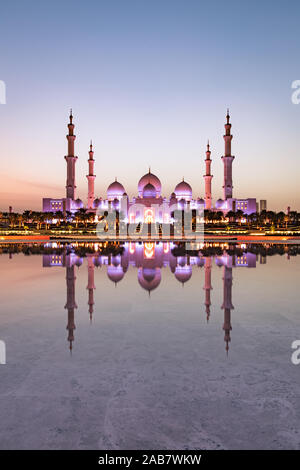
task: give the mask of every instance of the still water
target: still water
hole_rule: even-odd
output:
[[[292,342],[300,339],[299,283],[300,267],[300,246],[249,246],[205,247],[199,251],[189,252],[167,243],[147,244],[125,244],[123,250],[105,248],[102,252],[97,245],[82,246],[60,245],[2,247],[0,258],[1,295],[0,318],[0,340],[6,344],[6,364],[0,364],[0,449],[300,449],[300,366],[292,363]]]

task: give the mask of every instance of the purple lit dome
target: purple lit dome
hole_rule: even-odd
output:
[[[112,200],[116,198],[118,199],[122,197],[122,196],[125,192],[125,189],[122,184],[116,180],[108,186],[107,191],[107,195],[108,199]]]
[[[95,267],[97,267],[102,266],[101,257],[97,256],[98,257],[94,258],[93,265],[94,263]]]
[[[139,197],[142,197],[143,191],[145,186],[149,183],[153,186],[154,186],[156,192],[156,196],[160,196],[161,194],[161,183],[158,177],[153,174],[150,171],[146,174],[139,180],[138,185],[138,191]]]
[[[192,274],[192,266],[188,265],[184,265],[186,266],[177,266],[175,270],[175,278],[182,283],[184,283],[188,281],[191,278]]]
[[[123,269],[121,265],[117,266],[113,265],[108,265],[107,270],[107,275],[110,280],[115,283],[116,283],[122,280],[125,274]]]
[[[154,186],[150,183],[148,183],[143,189],[143,197],[146,198],[155,198],[156,196],[156,190]]]
[[[100,199],[98,198],[96,198],[93,203],[93,207],[95,208],[99,208],[98,207],[100,203]]]
[[[192,197],[192,189],[190,185],[186,182],[183,179],[175,188],[174,192],[175,192],[177,198],[186,198],[191,199]]]
[[[139,268],[138,273],[138,281],[142,288],[143,288],[149,292],[149,293],[156,288],[157,288],[161,281],[161,272],[159,268]]]
[[[222,209],[224,202],[224,200],[220,199],[219,198],[216,202],[215,207],[218,209]]]
[[[82,258],[78,257],[75,263],[75,264],[78,268],[82,265],[83,261]]]
[[[115,267],[121,266],[121,256],[119,255],[115,256],[112,256],[111,262],[111,266],[112,265]]]
[[[215,264],[219,267],[222,267],[223,266],[223,262],[221,258],[216,258],[215,260]]]
[[[120,204],[120,203],[118,198],[114,198],[112,202],[112,204],[113,208],[117,210],[119,208]]]
[[[186,200],[183,198],[181,198],[178,202],[178,207],[183,210],[184,209],[186,204]]]
[[[176,204],[177,202],[177,200],[176,195],[173,191],[170,197],[170,204]]]
[[[83,208],[83,203],[81,199],[77,198],[75,202],[78,209],[81,208]]]

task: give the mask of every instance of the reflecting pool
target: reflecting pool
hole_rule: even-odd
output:
[[[300,245],[230,245],[206,244],[187,251],[183,245],[159,243],[127,243],[122,246],[91,244],[0,245],[1,306],[0,311],[0,339],[5,346],[5,364],[0,364],[0,449],[298,449],[300,440],[300,366],[292,362],[292,343],[300,338],[299,283],[300,269]]]

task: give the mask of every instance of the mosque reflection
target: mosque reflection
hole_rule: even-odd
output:
[[[65,247],[62,252],[58,253],[43,254],[43,267],[64,267],[66,271],[66,283],[67,297],[65,307],[68,313],[68,319],[67,326],[69,347],[71,351],[73,347],[75,324],[75,311],[77,307],[75,295],[75,285],[76,281],[75,266],[81,266],[85,256],[87,265],[87,278],[88,301],[90,321],[92,321],[94,306],[94,291],[95,287],[94,274],[95,267],[105,267],[108,278],[117,285],[124,277],[130,265],[137,268],[137,276],[139,285],[149,293],[158,287],[161,282],[161,272],[163,268],[169,268],[179,282],[183,285],[191,279],[193,267],[204,268],[204,303],[207,322],[210,316],[212,281],[212,267],[213,263],[223,268],[223,303],[221,307],[224,312],[224,321],[223,325],[225,348],[228,353],[232,327],[231,322],[231,312],[234,308],[232,301],[233,268],[244,267],[255,268],[258,255],[251,252],[241,251],[237,254],[231,254],[225,250],[221,250],[222,254],[205,256],[198,252],[193,256],[188,252],[181,251],[171,243],[148,243],[125,243],[121,252],[103,254],[94,246],[95,251],[79,254]],[[266,258],[260,254],[260,262],[265,264]]]

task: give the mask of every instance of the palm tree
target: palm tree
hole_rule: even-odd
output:
[[[91,213],[87,212],[83,215],[83,219],[84,223],[86,229],[87,228],[87,224],[91,222]]]
[[[267,220],[269,224],[273,224],[274,220],[275,222],[276,215],[274,211],[267,211],[266,214]]]
[[[289,221],[294,224],[297,222],[297,211],[290,211],[289,216]]]
[[[240,227],[241,225],[241,220],[244,216],[244,212],[241,210],[237,210],[236,213],[236,217],[238,220],[239,222]]]
[[[208,223],[209,220],[210,210],[206,209],[204,209],[204,219],[205,223]]]
[[[3,222],[7,225],[9,225],[9,214],[7,212],[3,212],[2,214],[2,218]]]
[[[44,214],[43,212],[34,211],[31,215],[31,220],[36,223],[36,229],[39,230],[44,219]]]
[[[72,220],[74,217],[72,212],[70,211],[66,211],[66,216],[67,220]]]
[[[218,211],[214,213],[214,220],[215,222],[219,222],[223,220],[224,216],[223,212],[222,211]]]
[[[30,210],[25,210],[23,213],[23,218],[25,222],[26,220],[26,224],[27,223],[31,222],[32,218],[32,211]]]
[[[258,212],[254,212],[247,216],[248,228],[250,228],[250,225],[254,224],[254,222],[256,222],[256,224],[259,218],[259,214]]]
[[[278,225],[279,226],[283,224],[285,220],[286,214],[282,211],[275,214],[275,220]]]
[[[46,213],[42,212],[39,212],[39,216],[38,217],[40,225],[40,229],[44,228],[43,227],[43,223],[45,226],[46,229],[47,227],[47,218]]]
[[[236,215],[234,211],[228,211],[227,214],[227,216],[229,220],[229,222],[234,222],[235,220],[235,215]]]
[[[79,223],[81,219],[81,215],[79,211],[75,211],[77,212],[74,215],[74,219],[73,219],[75,222],[76,230],[78,227]]]
[[[18,214],[18,218],[19,228],[23,227],[24,223],[24,219],[22,214]]]
[[[49,224],[52,223],[54,217],[54,213],[52,212],[43,212],[41,217],[42,221],[45,225],[45,229],[48,230],[50,229]]]
[[[58,221],[58,226],[60,225],[62,220],[64,219],[64,215],[62,211],[56,211],[55,213],[55,217]]]
[[[84,208],[80,208],[78,212],[79,212],[80,221],[86,226],[87,224],[87,219],[86,214],[87,216],[87,210]]]
[[[267,212],[268,211],[264,210],[260,212],[259,218],[259,222],[260,224],[264,224],[265,226],[267,219]]]
[[[54,213],[52,212],[48,212],[46,213],[47,221],[47,222],[52,224],[53,223]]]
[[[18,222],[18,220],[19,214],[17,213],[9,213],[8,216],[9,224],[11,228],[15,228]]]
[[[81,208],[75,213],[74,218],[76,224],[76,228],[78,228],[79,223],[84,223],[86,226],[86,209],[82,208]]]

